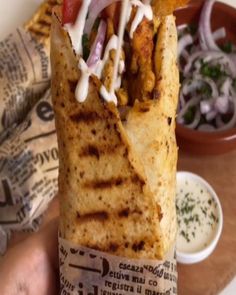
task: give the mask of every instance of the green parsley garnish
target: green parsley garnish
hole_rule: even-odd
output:
[[[186,112],[184,116],[185,124],[189,124],[192,123],[193,120],[195,115],[196,110],[196,106],[193,106],[189,107],[189,108],[187,112]]]
[[[197,32],[198,28],[198,25],[195,23],[191,23],[193,24],[188,25],[187,32],[191,34],[193,36],[195,36]]]
[[[230,41],[228,41],[219,47],[226,53],[232,53],[232,49],[233,45]]]
[[[206,84],[207,85],[202,86],[199,90],[198,88],[198,93],[202,95],[206,99],[210,98],[212,94],[212,90],[210,86]]]
[[[217,65],[209,65],[208,63],[204,63],[204,61],[201,67],[200,71],[203,76],[213,78],[211,79],[217,80],[221,78],[221,77],[226,75],[226,73],[225,72],[221,70],[221,66],[219,64]]]
[[[186,234],[186,232],[182,230],[180,233],[186,240],[188,242],[190,242],[189,236],[187,232]]]

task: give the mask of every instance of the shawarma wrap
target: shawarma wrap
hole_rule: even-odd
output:
[[[81,59],[88,64],[89,57],[76,53],[73,40],[63,22],[62,7],[56,7],[54,11],[51,38],[52,94],[55,113],[59,150],[60,236],[76,244],[130,258],[139,258],[162,259],[174,244],[176,235],[175,184],[176,173],[177,151],[175,136],[175,119],[179,86],[179,76],[176,62],[177,36],[174,16],[169,15],[180,1],[154,1],[150,5],[154,14],[152,20],[142,18],[130,39],[129,35],[138,7],[132,6],[130,18],[126,25],[119,59],[124,63],[119,85],[111,95],[109,91],[114,73],[116,50],[112,49],[99,77],[93,72],[89,77],[88,91],[85,99],[78,101],[78,83],[84,75],[80,65]],[[118,30],[115,18],[103,11],[100,17],[106,24],[106,34],[103,48]],[[93,25],[93,29],[87,39],[92,45],[98,34],[100,26]],[[101,90],[102,85],[107,91],[108,95],[115,96],[118,101],[111,101],[102,95]],[[87,45],[82,44],[84,55]],[[103,49],[100,58],[105,54]],[[118,11],[123,10],[118,5]]]

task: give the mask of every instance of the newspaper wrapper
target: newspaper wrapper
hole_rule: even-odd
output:
[[[0,43],[0,132],[9,127],[14,123],[18,123],[22,121],[31,108],[50,85],[50,77],[51,73],[49,55],[49,48],[35,39],[32,35],[23,28],[18,28]]]
[[[22,123],[15,128],[10,129],[8,137],[0,146],[0,226],[5,230],[25,230],[29,229],[36,230],[40,221],[40,217],[47,207],[49,202],[55,195],[57,191],[58,163],[58,152],[55,127],[54,118],[54,113],[52,107],[50,91],[48,91],[43,98],[39,100],[27,117]],[[5,249],[0,249],[2,253]],[[1,241],[0,247],[4,242]]]
[[[60,295],[124,295],[122,294],[131,295],[137,294],[146,295],[170,295],[177,294],[177,270],[174,249],[168,254],[165,261],[161,261],[140,259],[129,259],[108,254],[103,252],[76,245],[66,240],[59,237],[60,282],[61,286]]]
[[[50,201],[55,195],[57,191],[58,161],[58,152],[53,111],[49,92],[45,93],[49,88],[51,72],[49,54],[50,47],[41,39],[36,37],[24,28],[19,27],[0,43],[0,254],[3,254],[7,246],[7,241],[12,231],[31,230],[37,230],[41,220],[41,216],[46,209]]]

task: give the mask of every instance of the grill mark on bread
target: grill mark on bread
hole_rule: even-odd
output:
[[[136,174],[135,175],[131,177],[131,181],[134,183],[140,183],[142,187],[143,186],[145,185],[145,181],[142,179]]]
[[[135,209],[131,211],[128,207],[126,208],[125,208],[119,211],[118,213],[118,217],[123,218],[127,218],[131,215],[133,214],[133,215],[135,214],[142,215],[142,211],[139,209]]]
[[[31,27],[30,29],[29,27],[29,32],[30,32],[35,35],[39,37],[48,37],[49,35],[49,29],[47,32],[43,32],[42,29],[33,27]]]
[[[81,157],[91,157],[95,156],[98,160],[102,155],[114,154],[117,150],[118,148],[122,146],[121,144],[117,144],[112,146],[104,145],[96,146],[98,145],[89,144],[88,145],[84,147],[79,155]]]
[[[96,179],[85,182],[83,185],[84,188],[93,189],[109,189],[115,186],[120,186],[130,181],[131,182],[135,184],[139,184],[142,188],[145,184],[145,181],[142,179],[137,175],[133,175],[132,177],[126,178],[120,176],[116,177],[112,177],[108,179]]]
[[[107,212],[105,211],[96,211],[98,212],[93,212],[82,215],[79,214],[79,212],[77,212],[77,219],[80,223],[84,223],[89,222],[92,220],[98,221],[99,222],[103,222],[109,219],[109,216]]]
[[[38,20],[40,21],[37,23],[43,27],[45,27],[50,28],[51,26],[51,22],[46,21],[46,17],[45,19]]]
[[[95,156],[98,160],[100,157],[100,152],[97,146],[95,145],[90,144],[88,145],[85,147],[84,147],[82,151],[79,155],[81,157],[89,157],[89,156],[93,157]]]
[[[81,111],[83,112],[76,113],[71,115],[70,118],[73,121],[77,123],[82,123],[80,122],[89,123],[93,123],[99,120],[101,120],[103,119],[97,112],[93,111]]]
[[[134,243],[132,246],[133,251],[138,252],[143,250],[145,245],[145,243],[143,240],[137,243]]]
[[[122,185],[126,180],[127,182],[127,178],[117,177],[112,177],[112,178],[104,180],[99,180],[99,179],[86,182],[83,186],[86,188],[97,189],[105,189],[110,188],[114,186],[118,186]]]
[[[121,217],[128,217],[130,213],[130,212],[129,208],[124,208],[126,209],[122,209],[122,210],[118,212],[118,216]]]

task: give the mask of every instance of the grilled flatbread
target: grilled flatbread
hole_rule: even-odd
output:
[[[59,164],[60,232],[62,237],[76,244],[130,258],[139,258],[162,259],[174,244],[176,232],[175,194],[175,181],[177,154],[177,150],[174,131],[179,81],[176,63],[176,55],[177,35],[173,16],[165,16],[160,23],[154,59],[156,80],[155,89],[155,99],[140,101],[136,99],[124,122],[117,107],[112,103],[108,103],[99,96],[100,81],[91,77],[87,99],[82,103],[78,103],[75,97],[75,89],[80,76],[78,68],[78,58],[74,53],[69,36],[60,23],[61,9],[56,7],[53,19],[51,45],[52,77],[52,94],[55,114],[59,148]]]

